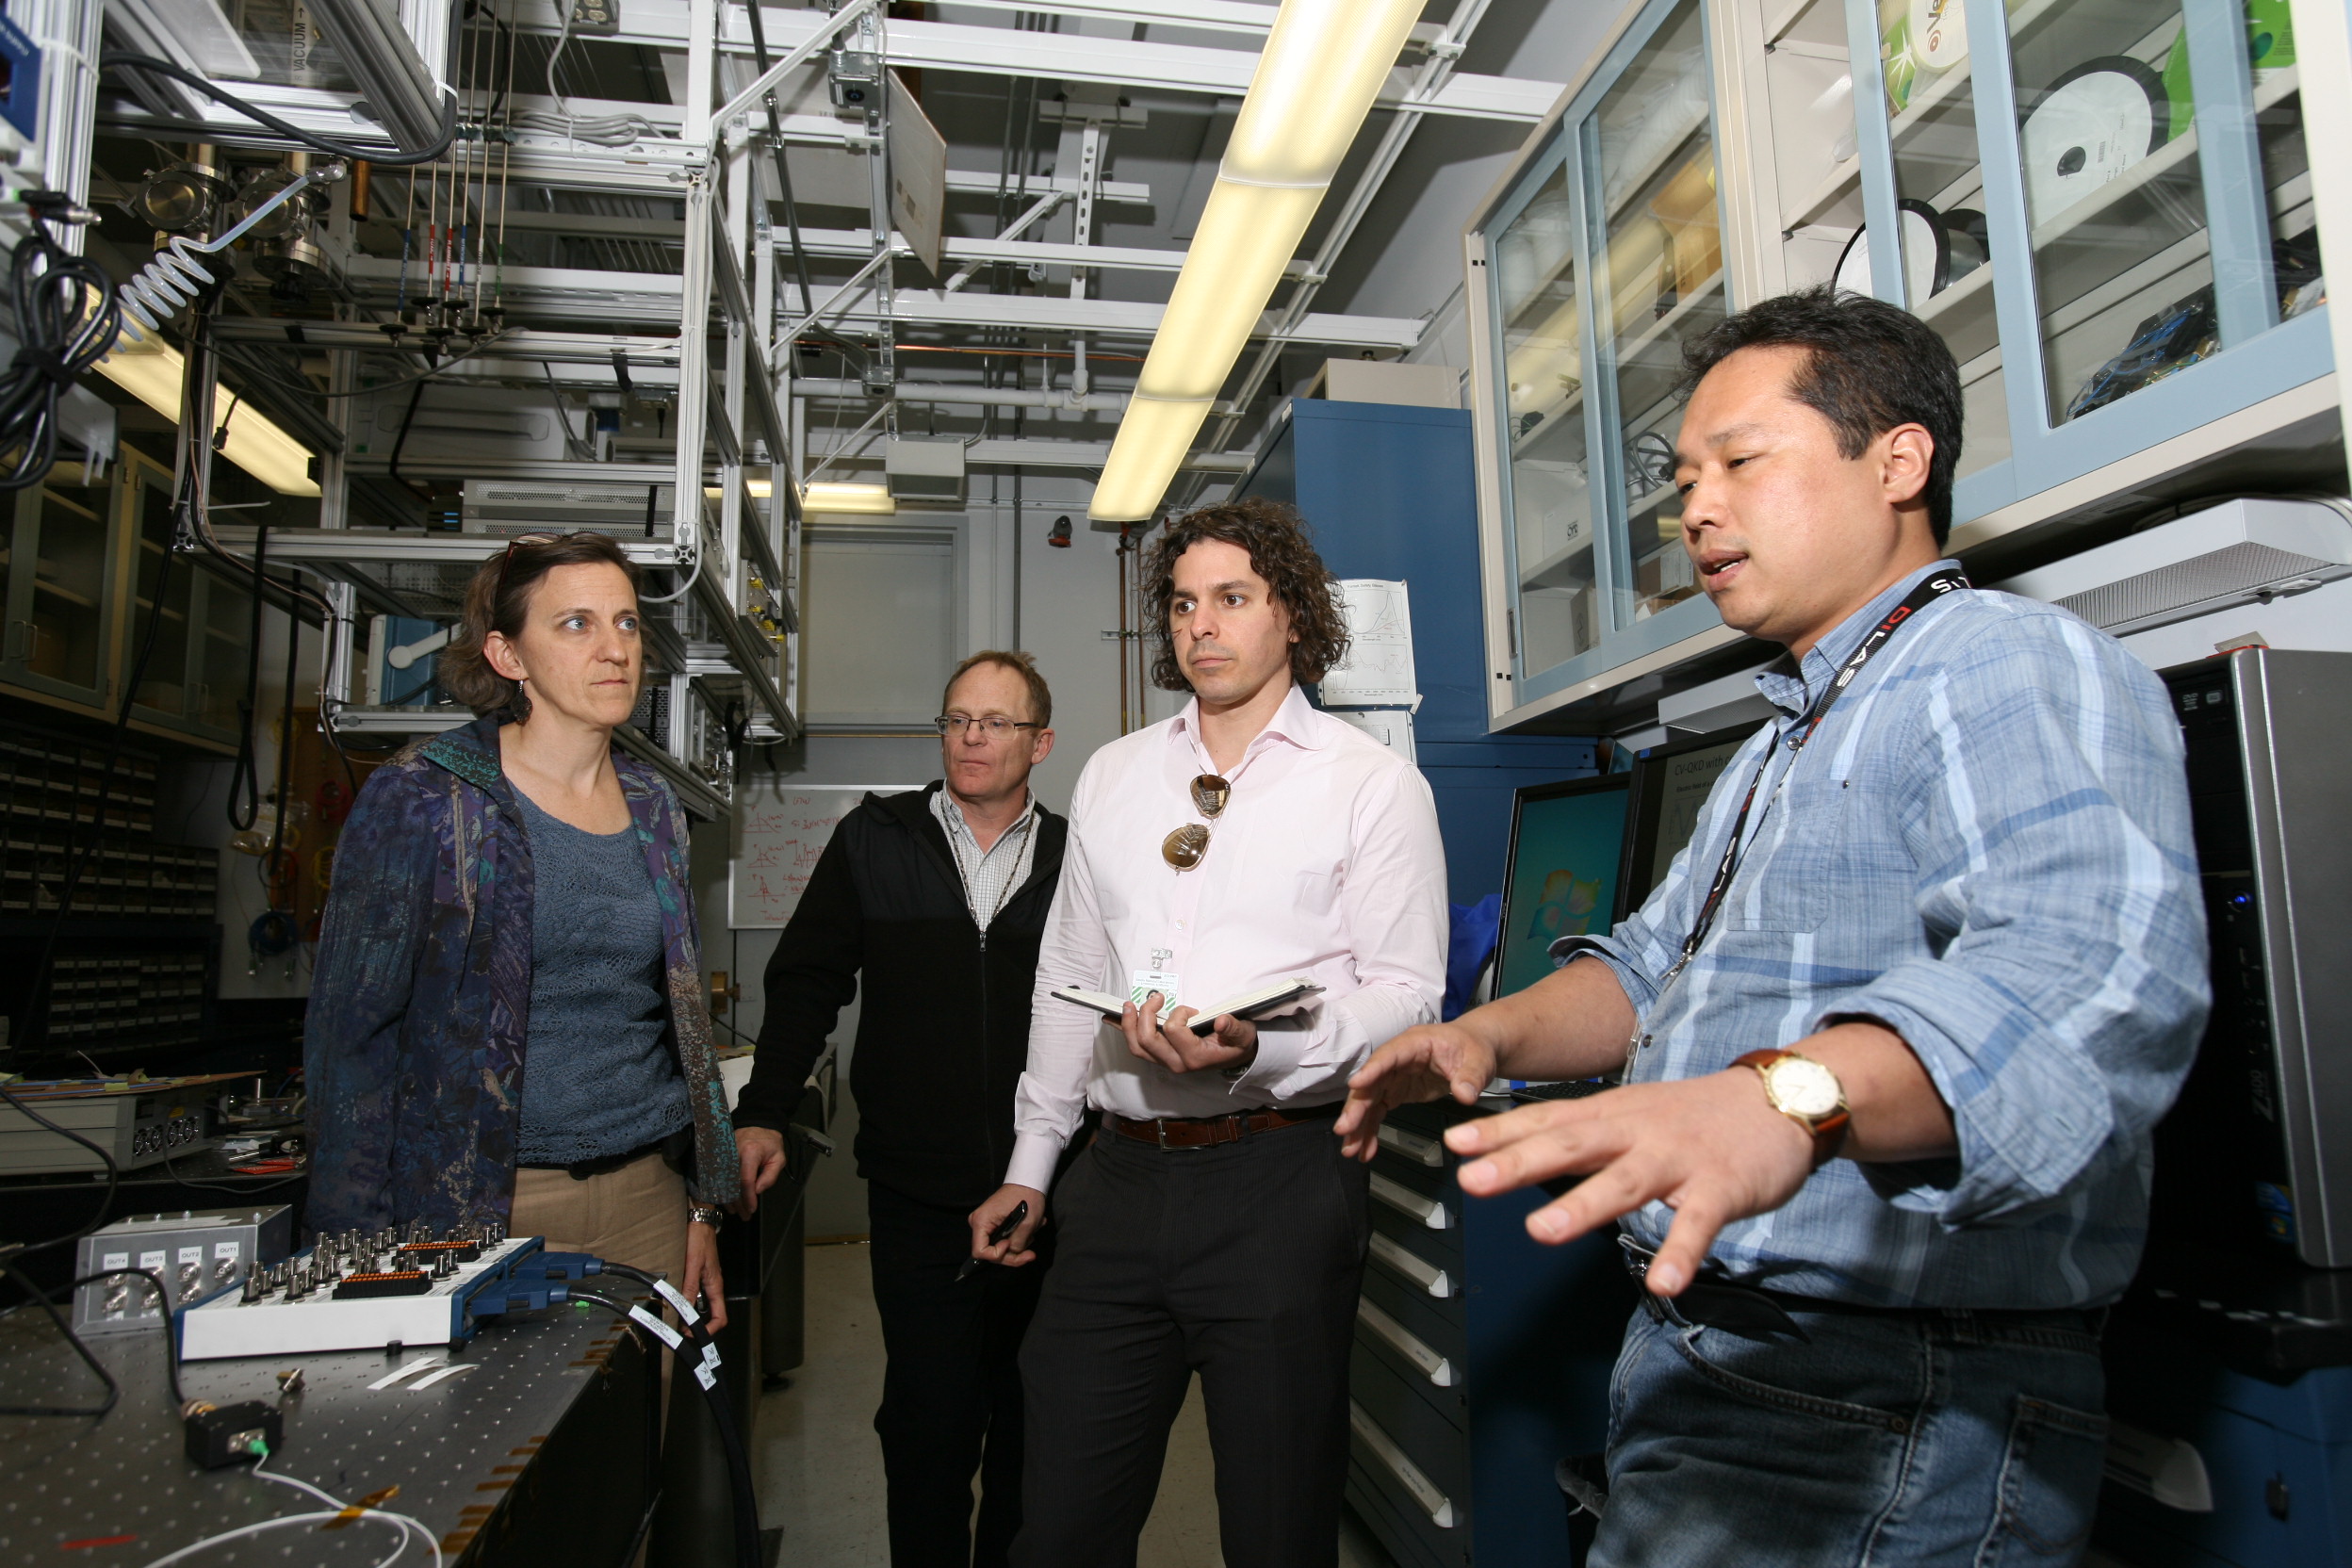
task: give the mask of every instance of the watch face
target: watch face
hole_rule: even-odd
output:
[[[1838,1107],[1841,1087],[1834,1074],[1823,1064],[1801,1057],[1787,1057],[1768,1069],[1768,1082],[1775,1106],[1786,1113],[1815,1119],[1832,1115]]]

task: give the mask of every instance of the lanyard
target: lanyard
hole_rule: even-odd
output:
[[[1018,831],[1021,835],[993,907],[984,923],[979,918],[976,906],[972,906],[975,922],[985,933],[1002,910],[1017,884],[1021,857],[1037,817],[1037,803],[1033,798],[1017,829],[1008,828],[989,852],[980,851],[974,838],[970,844],[973,858],[968,864],[965,839],[970,832],[968,824],[963,825],[963,834],[951,830],[947,834],[960,880],[964,883],[968,904],[972,905],[972,886],[989,855]],[[959,808],[951,802],[948,810],[959,812]]]
[[[1971,587],[1962,569],[1951,566],[1930,574],[1868,634],[1839,668],[1821,696],[1785,731],[1791,755],[1772,795],[1766,799],[1763,814],[1768,815],[1796,764],[1798,755],[1821,724],[1832,705],[1886,642],[1921,609],[1948,593]],[[1675,962],[1659,983],[1660,994],[1692,959],[1708,933],[1734,879],[1741,857],[1746,825],[1780,738],[1775,736],[1746,793],[1708,891]]]

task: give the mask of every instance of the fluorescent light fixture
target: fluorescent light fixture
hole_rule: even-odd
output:
[[[898,508],[887,485],[840,482],[811,482],[805,487],[803,493],[803,510],[814,513],[878,514],[893,514]]]
[[[1178,400],[1153,399],[1137,392],[1125,409],[1111,454],[1089,504],[1089,515],[1120,522],[1149,518],[1213,405],[1213,397]]]
[[[1089,516],[1113,523],[1149,519],[1250,335],[1420,14],[1422,0],[1282,0],[1233,131],[1220,169],[1089,508]]]
[[[751,479],[744,482],[747,494],[755,499],[767,499],[772,494],[772,482],[766,480]],[[711,485],[704,487],[706,496],[714,499],[722,497],[724,492],[719,486]]]
[[[220,455],[283,495],[318,498],[321,490],[309,472],[314,454],[241,398],[228,413],[226,439]],[[180,353],[151,335],[137,343],[122,339],[94,368],[173,423],[180,422],[184,361]],[[219,397],[216,384],[216,407],[229,408]]]
[[[1221,178],[1214,186],[1136,387],[1137,395],[1168,400],[1214,399],[1260,320],[1274,287],[1323,195],[1323,188],[1247,186]]]

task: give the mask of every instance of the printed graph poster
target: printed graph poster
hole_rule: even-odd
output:
[[[736,802],[735,853],[729,867],[728,925],[737,929],[781,927],[788,923],[836,825],[870,792],[896,793],[907,786],[844,786],[792,788],[745,780]]]

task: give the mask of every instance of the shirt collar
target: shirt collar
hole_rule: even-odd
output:
[[[1755,677],[1759,694],[1790,717],[1804,713],[1835,677],[1838,670],[1880,622],[1932,573],[1959,564],[1944,558],[1903,577],[1841,622],[1806,652],[1801,662],[1785,652]]]
[[[959,835],[977,849],[977,839],[956,800],[942,780],[935,792],[933,804],[935,814],[949,832]],[[1038,809],[1039,802],[1033,790],[1025,785],[1023,808],[1008,823],[997,841],[999,845]]]
[[[1323,717],[1308,699],[1302,687],[1294,680],[1282,704],[1245,752],[1245,760],[1256,752],[1268,738],[1277,738],[1306,750],[1321,750],[1327,740],[1321,730]],[[1200,750],[1200,704],[1197,695],[1190,699],[1171,723],[1168,733],[1169,744]]]

